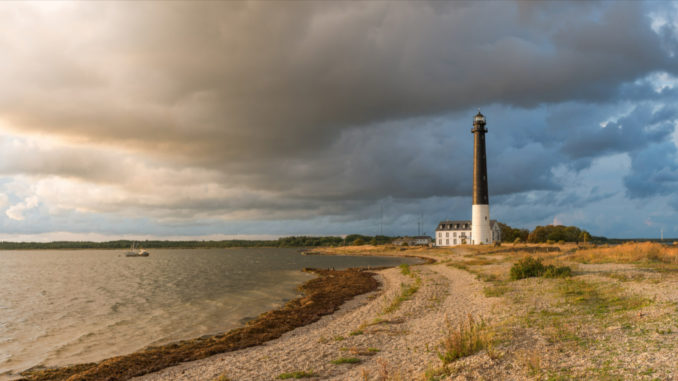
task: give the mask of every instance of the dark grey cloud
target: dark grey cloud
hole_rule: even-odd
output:
[[[563,152],[572,159],[596,157],[612,153],[627,152],[643,149],[649,144],[663,142],[674,130],[674,122],[678,117],[678,109],[673,106],[664,106],[655,111],[657,105],[645,103],[637,105],[630,113],[616,121],[607,123],[603,129],[593,123],[571,126],[568,130],[563,132],[569,134],[562,148]]]
[[[624,183],[627,189],[627,194],[632,198],[646,198],[652,196],[659,195],[676,194],[678,191],[678,154],[675,143],[671,141],[668,141],[631,154],[632,162],[631,173],[624,178]]]

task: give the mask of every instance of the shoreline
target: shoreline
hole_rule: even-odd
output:
[[[376,291],[357,296],[343,304],[339,310],[313,323],[296,329],[261,345],[217,355],[202,360],[184,363],[134,379],[134,381],[160,381],[167,380],[184,381],[201,380],[222,381],[226,380],[255,381],[303,377],[313,380],[399,380],[420,379],[424,373],[440,367],[439,351],[450,327],[465,322],[470,315],[488,323],[497,317],[498,300],[487,299],[483,294],[483,283],[472,274],[448,265],[440,255],[460,255],[425,249],[396,250],[380,248],[382,252],[342,253],[352,247],[326,253],[330,255],[366,255],[409,257],[415,256],[432,263],[382,269],[375,272],[382,286]]]
[[[305,269],[301,271],[317,274],[319,277],[309,280],[298,287],[303,296],[290,300],[281,308],[265,312],[242,326],[221,334],[176,342],[160,346],[151,347],[129,354],[110,358],[94,363],[77,364],[52,368],[31,368],[20,373],[20,380],[32,381],[81,380],[125,380],[154,372],[189,361],[201,360],[214,355],[238,350],[263,344],[297,328],[311,324],[317,321],[323,316],[334,313],[346,302],[354,297],[379,289],[379,284],[372,270],[353,268],[342,270]]]

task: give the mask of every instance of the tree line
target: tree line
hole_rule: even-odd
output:
[[[574,226],[553,225],[537,226],[534,230],[530,231],[523,229],[513,228],[505,224],[499,223],[501,229],[502,239],[503,242],[524,242],[535,243],[558,242],[590,242],[594,238],[586,231]],[[595,237],[600,239],[605,237]]]

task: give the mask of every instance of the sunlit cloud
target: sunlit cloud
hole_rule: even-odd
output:
[[[13,205],[8,208],[5,213],[11,219],[15,220],[20,221],[24,220],[24,213],[28,210],[32,209],[38,206],[39,201],[36,196],[32,196],[27,198],[23,201]]]

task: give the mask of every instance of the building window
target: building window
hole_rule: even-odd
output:
[[[440,237],[442,237],[442,232],[439,232],[438,235]]]
[[[449,245],[449,239],[446,239],[446,245]]]
[[[457,232],[454,232],[453,235],[455,238],[457,236]]]
[[[449,237],[449,232],[446,232],[446,237]]]
[[[439,239],[438,242],[439,245],[442,245],[442,239]]]
[[[453,239],[455,240],[453,241],[456,246],[457,243],[457,239]]]

